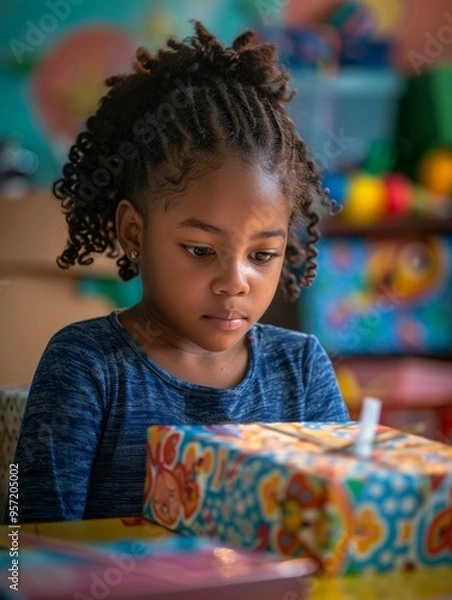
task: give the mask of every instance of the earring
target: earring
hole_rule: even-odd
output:
[[[138,252],[136,250],[132,250],[131,254],[130,255],[130,259],[133,261],[137,259],[138,257]]]

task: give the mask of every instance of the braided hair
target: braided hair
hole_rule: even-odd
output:
[[[63,269],[76,264],[87,265],[93,262],[92,253],[106,253],[107,257],[116,258],[120,279],[127,281],[138,274],[138,269],[120,249],[115,227],[116,208],[121,199],[128,198],[141,214],[146,214],[145,189],[147,198],[181,190],[194,175],[199,164],[218,164],[218,157],[236,154],[246,161],[258,159],[265,169],[278,174],[291,210],[290,232],[280,284],[287,299],[297,299],[301,286],[308,286],[315,278],[319,216],[315,208],[316,202],[333,207],[321,186],[317,169],[284,106],[295,95],[288,87],[289,74],[278,67],[276,46],[272,44],[253,45],[253,31],[246,31],[236,38],[231,47],[225,47],[199,22],[195,22],[195,35],[181,42],[170,37],[166,47],[152,54],[143,47],[137,50],[132,74],[112,76],[106,81],[109,91],[101,99],[96,113],[87,119],[85,130],[79,134],[69,152],[69,161],[63,166],[63,175],[53,186],[54,195],[60,200],[69,230],[67,246],[56,262]],[[304,227],[304,243],[298,238],[300,226]],[[302,267],[301,275],[294,275],[294,268]]]

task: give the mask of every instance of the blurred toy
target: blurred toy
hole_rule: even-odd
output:
[[[384,182],[380,179],[363,173],[350,176],[348,192],[342,215],[344,219],[351,223],[364,226],[372,225],[380,221],[385,212],[386,204],[386,192]]]
[[[327,27],[310,28],[306,27],[294,27],[268,26],[259,29],[257,40],[262,43],[269,42],[278,44],[280,61],[290,70],[312,70],[321,72],[337,70],[340,45],[340,39],[335,31]]]
[[[383,67],[390,65],[392,43],[392,39],[376,39],[376,32],[378,28],[377,16],[372,6],[366,6],[363,2],[344,1],[338,9],[326,20],[329,24],[339,31],[342,43],[340,61],[340,65],[347,66]]]
[[[406,79],[406,88],[399,105],[398,124],[395,145],[397,154],[394,169],[404,172],[414,181],[418,180],[424,186],[434,191],[451,194],[452,165],[450,155],[452,151],[452,112],[451,108],[452,88],[452,65],[447,60],[431,66],[428,71],[417,76]]]
[[[12,137],[0,139],[0,192],[3,197],[13,199],[21,196],[28,191],[33,184],[33,176],[37,169],[39,164],[39,160],[36,154],[27,149],[22,147],[20,140]]]
[[[452,196],[452,149],[440,148],[436,148],[426,153],[422,159],[419,168],[419,180],[421,184],[430,190],[439,194]]]
[[[399,242],[385,241],[375,244],[368,256],[362,286],[358,290],[346,295],[338,302],[335,320],[344,323],[357,314],[362,314],[369,310],[375,305],[385,305],[388,301],[400,310],[403,306],[415,302],[432,294],[441,282],[445,274],[447,263],[439,238],[413,238]],[[405,332],[409,338],[410,334]]]
[[[368,288],[376,295],[389,292],[397,298],[398,305],[405,304],[418,300],[421,296],[427,296],[433,292],[445,275],[447,263],[440,238],[432,237],[415,237],[397,242],[380,243],[370,255],[367,267],[366,277]]]
[[[374,176],[383,176],[393,170],[395,161],[395,152],[393,142],[386,139],[378,138],[372,140],[367,149],[367,154],[364,159],[361,166],[363,171]]]
[[[302,27],[328,27],[337,34],[341,42],[338,58],[340,64],[358,66],[377,67],[388,66],[391,62],[391,49],[402,18],[406,12],[402,6],[389,0],[380,1],[374,0],[321,0],[314,2],[289,2],[284,10],[284,21],[289,24]]]
[[[447,219],[452,217],[452,195],[439,194],[413,182],[403,173],[392,172],[380,177],[363,172],[346,174],[338,172],[325,175],[323,179],[323,185],[330,190],[330,197],[343,206],[343,210],[340,216],[343,221],[358,227],[366,227],[377,225],[386,219],[394,220],[413,217],[425,217]]]
[[[323,178],[323,187],[329,189],[329,196],[338,203],[342,205],[348,196],[348,179],[345,174],[341,172],[335,173],[327,173]]]
[[[384,178],[384,180],[386,191],[386,214],[390,217],[397,218],[406,216],[410,212],[412,205],[412,184],[407,176],[400,173],[391,173]]]
[[[414,184],[412,192],[412,214],[418,217],[430,217],[444,219],[450,219],[452,216],[452,196],[441,195],[431,191],[422,186]]]
[[[387,39],[397,35],[403,25],[409,18],[409,9],[408,2],[404,1],[384,0],[358,0],[361,5],[366,6],[373,16],[373,20],[374,28],[372,34],[375,39]]]

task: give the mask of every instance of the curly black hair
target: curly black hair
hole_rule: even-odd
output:
[[[68,245],[56,262],[61,268],[68,268],[76,263],[84,265],[92,263],[92,253],[106,253],[108,257],[117,258],[120,278],[127,281],[138,274],[138,267],[121,253],[115,230],[115,211],[120,200],[127,197],[142,214],[147,213],[142,191],[147,189],[147,197],[159,197],[184,186],[200,164],[218,163],[218,157],[237,154],[245,161],[258,160],[266,169],[279,175],[283,190],[291,205],[290,236],[281,277],[281,285],[287,299],[297,299],[301,286],[309,286],[315,277],[319,214],[314,205],[319,202],[333,210],[334,206],[321,186],[318,171],[286,110],[286,104],[295,93],[288,88],[289,74],[278,66],[277,47],[272,44],[255,44],[251,29],[236,37],[231,47],[225,47],[199,22],[195,22],[195,35],[180,42],[170,37],[165,48],[152,54],[144,48],[137,49],[133,73],[110,77],[105,84],[111,89],[101,99],[96,113],[87,119],[85,130],[79,134],[69,152],[69,161],[63,166],[63,176],[54,183],[53,192],[61,202],[69,230]],[[293,268],[302,266],[301,274],[296,276]],[[300,242],[300,226],[304,231],[304,242]]]

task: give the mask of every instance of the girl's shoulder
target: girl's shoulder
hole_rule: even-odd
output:
[[[75,322],[67,325],[62,328],[53,335],[49,342],[49,346],[61,343],[67,343],[73,346],[80,345],[84,346],[89,345],[100,347],[106,344],[111,344],[112,340],[115,336],[115,311],[108,315],[97,317]]]
[[[101,316],[73,322],[61,328],[55,335],[57,335],[68,332],[74,332],[78,331],[91,332],[102,330],[111,327],[111,320],[114,312],[107,315]]]
[[[250,336],[254,336],[260,345],[270,345],[303,348],[309,349],[320,345],[316,336],[299,331],[292,330],[268,324],[256,323],[250,331]]]
[[[121,335],[115,324],[116,316],[114,312],[109,315],[80,321],[67,325],[55,333],[50,339],[39,361],[35,375],[35,380],[47,382],[54,378],[76,378],[78,382],[83,374],[97,373],[100,378],[106,377],[106,372],[112,363],[111,356],[119,363],[124,345],[121,339]]]
[[[315,335],[266,324],[256,323],[250,331],[250,336],[255,339],[252,340],[259,355],[264,356],[272,360],[279,359],[284,362],[309,364],[319,362],[329,361],[327,353]]]

